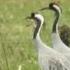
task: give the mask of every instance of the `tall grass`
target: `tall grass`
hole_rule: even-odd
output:
[[[27,21],[25,18],[29,15],[30,15],[30,13],[35,11],[41,8],[41,7],[48,6],[49,2],[52,2],[48,0],[28,0],[30,1],[26,0],[0,0],[0,70],[18,70],[19,65],[22,65],[22,70],[40,70],[38,64],[37,55],[34,45],[32,37],[33,33],[34,28],[33,30],[33,23],[31,21]],[[51,45],[51,30],[52,26],[53,16],[50,11],[48,11],[40,13],[43,14],[44,18],[45,16],[46,28],[44,29],[42,29],[41,35],[42,39],[46,44]],[[68,0],[69,1],[65,0],[61,0],[60,3],[61,1],[61,5],[63,9],[62,19],[61,17],[60,25],[63,24],[68,24],[69,26],[70,18],[70,7],[69,9],[70,1]],[[28,25],[30,24],[32,24],[32,25],[30,25],[28,28],[27,24]]]

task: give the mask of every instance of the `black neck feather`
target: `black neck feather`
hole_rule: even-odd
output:
[[[59,14],[60,13],[56,12],[57,16],[56,14],[56,18],[54,22],[52,32],[55,33],[56,31],[56,27],[58,23],[59,18]]]
[[[39,21],[38,20],[37,25],[34,32],[33,39],[35,39],[38,33],[41,23],[41,21]]]

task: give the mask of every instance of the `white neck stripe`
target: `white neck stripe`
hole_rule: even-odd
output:
[[[53,5],[53,8],[54,6],[61,15],[61,11],[59,7],[55,5]]]

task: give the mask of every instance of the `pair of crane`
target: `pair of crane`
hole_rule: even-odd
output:
[[[53,24],[52,35],[52,43],[53,47],[52,45],[53,48],[48,47],[48,45],[44,44],[41,39],[40,37],[40,33],[42,26],[44,22],[44,18],[41,14],[37,13],[31,13],[31,16],[27,18],[32,19],[36,22],[36,26],[33,37],[37,50],[38,55],[38,59],[40,66],[42,70],[70,70],[70,48],[69,48],[64,44],[60,38],[58,31],[58,21],[60,17],[61,13],[61,9],[60,8],[57,4],[53,2],[54,3],[50,3],[48,8],[46,7],[39,10],[42,11],[46,9],[49,9],[54,11],[56,15],[56,17]]]

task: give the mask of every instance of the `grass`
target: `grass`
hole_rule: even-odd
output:
[[[49,2],[52,2],[48,0],[28,0],[30,1],[26,0],[0,0],[0,70],[18,70],[18,66],[21,65],[22,65],[22,70],[40,70],[38,64],[37,59],[37,55],[34,45],[32,38],[33,33],[33,23],[31,21],[25,20],[25,16],[26,18],[29,14],[30,16],[30,13],[37,10],[41,8],[41,7],[48,6]],[[47,14],[46,12],[42,12],[41,15],[42,13],[45,18],[45,22],[47,22],[47,24],[45,29],[46,30],[42,29],[41,36],[44,42],[48,44],[49,45],[51,45],[51,36],[50,38],[51,34],[50,36],[51,32],[52,24],[51,25],[53,18],[52,20],[53,16],[50,11],[47,11]],[[63,9],[63,12],[62,17],[60,21],[60,26],[61,24],[65,24],[69,25],[70,19],[70,9],[69,4],[70,6],[70,1],[68,0],[69,1],[65,0],[61,0],[60,2]],[[31,25],[28,27],[26,26],[32,23],[32,25]]]

